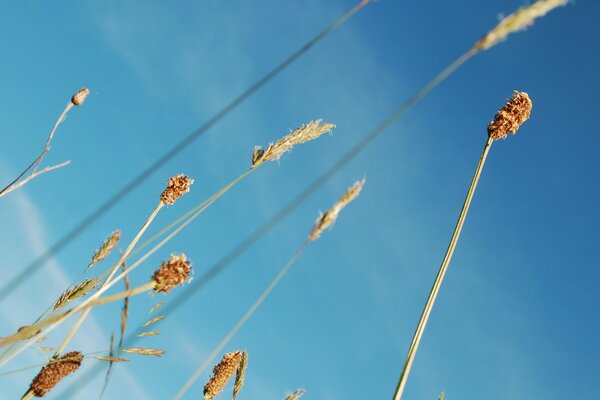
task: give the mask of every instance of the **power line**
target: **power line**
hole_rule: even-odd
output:
[[[356,5],[314,37],[287,58],[213,116],[201,126],[186,137],[124,186],[51,246],[47,251],[28,265],[20,270],[18,274],[7,282],[0,290],[0,303],[24,283],[51,258],[70,243],[91,224],[98,219],[148,178],[161,167],[230,113],[251,96],[319,42],[350,18],[357,12],[370,2],[370,0],[363,0]]]

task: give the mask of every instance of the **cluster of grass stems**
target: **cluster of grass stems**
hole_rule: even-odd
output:
[[[103,392],[110,378],[114,363],[125,362],[132,355],[161,357],[166,350],[147,347],[124,347],[124,340],[129,314],[129,298],[146,293],[168,293],[177,286],[183,285],[190,279],[191,263],[184,254],[173,254],[157,268],[148,282],[132,288],[128,277],[150,257],[166,245],[229,190],[259,168],[274,160],[278,160],[293,147],[318,138],[333,129],[334,125],[315,120],[300,127],[265,148],[256,147],[252,153],[252,162],[249,168],[208,198],[202,201],[142,242],[143,237],[158,215],[167,206],[174,205],[178,198],[190,191],[193,180],[182,174],[172,177],[134,236],[117,258],[102,274],[86,277],[120,245],[120,231],[113,232],[95,253],[74,284],[62,292],[52,304],[34,321],[10,335],[0,338],[0,369],[25,350],[45,340],[46,335],[58,327],[76,318],[70,330],[56,348],[36,346],[52,354],[45,363],[31,368],[42,367],[21,399],[44,396],[65,377],[76,371],[84,360],[94,359],[109,364]],[[394,400],[401,399],[418,347],[455,249],[480,177],[493,142],[515,132],[529,116],[531,102],[525,92],[515,92],[510,100],[497,114],[488,127],[488,135],[450,242],[416,328],[393,396]],[[510,34],[525,27],[554,8],[566,4],[565,0],[541,0],[510,15],[401,105],[341,159],[341,166],[349,161],[403,114],[473,56],[496,45]],[[237,333],[268,297],[308,246],[335,223],[341,210],[358,196],[365,183],[364,179],[354,183],[329,210],[320,215],[306,239],[247,311],[179,389],[172,399],[181,399],[205,373]],[[77,351],[64,352],[94,307],[117,301],[123,302],[120,324],[120,337],[116,344],[113,333],[108,351],[81,353]],[[231,379],[235,376],[232,398],[236,399],[242,387],[248,362],[248,351],[227,352],[213,370],[213,375],[204,387],[204,399],[211,399],[220,394]],[[59,125],[64,121],[66,115],[73,107],[82,105],[89,92],[85,87],[73,96],[53,127],[42,151],[15,179],[0,191],[0,197],[18,189],[40,175],[63,166],[69,162],[39,169]],[[151,318],[143,324],[147,330],[137,335],[142,338],[161,334],[153,325],[166,317],[158,312],[165,301],[159,301],[150,309]],[[364,0],[336,22],[341,23],[369,2]],[[106,293],[119,282],[124,282],[125,290],[110,294]],[[304,394],[303,388],[285,397],[289,400],[297,399]],[[0,372],[5,375],[16,371]]]

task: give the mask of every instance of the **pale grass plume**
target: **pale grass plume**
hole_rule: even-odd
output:
[[[109,236],[96,251],[92,257],[92,259],[89,264],[87,268],[89,269],[94,265],[108,257],[112,251],[117,245],[121,238],[121,230],[114,230]]]
[[[164,301],[160,301],[152,307],[148,312],[148,314],[150,314],[154,312],[164,305],[165,302]]]
[[[365,183],[365,179],[360,181],[356,181],[336,203],[327,211],[319,216],[309,236],[309,240],[312,241],[318,239],[324,230],[333,226],[341,210],[347,206],[351,202],[358,197]]]
[[[512,33],[523,30],[532,25],[536,19],[542,17],[555,8],[566,5],[570,0],[540,0],[530,5],[523,7],[506,17],[493,29],[475,44],[474,48],[478,50],[486,50],[494,46],[505,39]]]
[[[154,331],[149,331],[138,334],[137,337],[146,337],[158,335],[160,334],[160,331],[158,330],[152,330]]]
[[[89,279],[85,279],[80,283],[70,287],[64,292],[61,295],[55,303],[52,309],[56,310],[62,307],[72,301],[76,299],[84,296],[88,293],[98,285],[102,277],[96,277]]]
[[[164,315],[160,315],[144,323],[143,327],[146,327],[154,324],[164,319]]]
[[[488,126],[488,135],[492,140],[505,139],[509,132],[515,134],[519,128],[530,116],[532,108],[532,102],[527,93],[521,92],[515,90],[512,96],[502,108],[498,112]]]
[[[204,400],[208,400],[212,399],[222,392],[228,382],[234,375],[238,369],[242,359],[242,351],[236,351],[234,352],[226,353],[221,360],[213,369],[213,375],[204,387]]]
[[[95,356],[97,357],[92,357],[100,361],[109,362],[111,363],[116,362],[128,362],[131,360],[122,357],[108,356]]]
[[[244,384],[244,382],[248,361],[248,352],[243,350],[241,358],[240,363],[236,372],[232,400],[236,400],[236,399]]]
[[[73,351],[65,354],[59,358],[50,362],[45,366],[41,370],[31,383],[30,390],[35,397],[43,397],[49,392],[61,381],[66,377],[76,371],[81,365],[84,358],[83,354],[77,351]]]
[[[191,262],[187,260],[186,255],[182,253],[178,255],[171,254],[169,260],[162,263],[160,267],[156,270],[152,276],[152,281],[155,283],[154,287],[154,291],[157,292],[167,293],[175,287],[184,284],[190,280],[190,274],[192,270],[191,266]]]
[[[320,119],[301,126],[273,144],[269,144],[267,148],[263,149],[258,146],[254,148],[252,159],[252,167],[255,167],[265,162],[277,160],[286,152],[292,149],[295,145],[304,143],[315,139],[328,132],[330,132],[336,125],[329,123],[322,123],[322,119]]]
[[[152,356],[159,357],[165,354],[167,352],[165,351],[160,349],[150,348],[134,347],[130,347],[132,348],[126,348],[121,350],[122,352],[147,356]]]
[[[165,204],[173,205],[177,199],[190,191],[190,186],[194,183],[194,179],[188,178],[186,175],[181,174],[174,176],[167,181],[167,188],[161,193],[160,197],[160,201]]]
[[[283,400],[297,400],[304,395],[306,389],[300,388],[294,392],[285,397],[285,399]]]

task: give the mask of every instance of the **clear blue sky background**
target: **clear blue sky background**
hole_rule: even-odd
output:
[[[528,30],[473,58],[222,274],[160,325],[162,335],[137,344],[168,350],[162,359],[135,357],[132,363],[117,366],[105,399],[169,399],[230,329],[306,237],[319,211],[328,208],[355,179],[368,178],[362,196],[344,211],[334,229],[308,248],[287,277],[226,349],[248,348],[250,357],[246,385],[239,399],[279,399],[299,386],[307,389],[306,399],[391,399],[415,325],[446,246],[486,136],[486,125],[515,88],[529,93],[534,103],[532,117],[515,136],[494,145],[458,247],[414,365],[405,398],[434,400],[442,389],[449,399],[591,399],[600,392],[598,270],[599,178],[597,113],[600,105],[599,2],[580,0],[549,14]],[[302,44],[355,4],[357,0],[249,1],[203,1],[13,2],[0,5],[0,183],[8,182],[37,155],[52,124],[74,91],[85,85],[92,91],[83,108],[73,110],[58,132],[44,165],[71,159],[72,165],[40,178],[0,201],[0,270],[4,281],[17,273],[122,186]],[[0,335],[4,335],[31,321],[80,273],[99,244],[113,229],[122,229],[125,247],[156,203],[168,177],[183,171],[197,180],[190,194],[158,216],[153,233],[247,169],[254,146],[268,144],[301,124],[319,118],[337,124],[334,134],[295,149],[277,162],[262,167],[228,193],[191,226],[133,274],[133,283],[143,283],[169,252],[184,252],[193,260],[197,277],[297,194],[383,118],[497,23],[498,19],[526,3],[520,0],[410,2],[383,0],[369,5],[125,198],[0,305]],[[70,348],[90,352],[105,350],[120,318],[119,304],[95,311]],[[37,370],[0,377],[0,399],[13,399],[22,394]],[[133,301],[130,330],[140,323],[155,300],[142,295]],[[0,372],[43,362],[43,354],[31,349]],[[80,391],[77,398],[94,398],[102,384],[102,374]],[[185,398],[199,399],[207,373]],[[65,330],[57,330],[47,345],[56,345]],[[65,383],[47,398],[59,399]]]

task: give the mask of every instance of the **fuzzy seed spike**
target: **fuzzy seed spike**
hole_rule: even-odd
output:
[[[365,183],[365,178],[364,180],[355,182],[337,202],[327,211],[318,218],[309,236],[309,240],[312,241],[318,239],[324,230],[331,227],[335,222],[340,212],[344,208],[359,195]]]
[[[66,377],[76,371],[80,366],[84,358],[83,354],[77,351],[73,351],[65,354],[58,359],[51,362],[42,368],[38,375],[33,380],[30,386],[30,389],[35,397],[43,397],[49,392],[61,381]]]
[[[117,245],[121,238],[121,230],[116,230],[111,233],[109,237],[103,242],[101,246],[94,254],[91,261],[88,266],[87,269],[91,268],[94,265],[108,257],[112,251]]]
[[[213,369],[213,375],[205,386],[204,389],[204,399],[208,400],[212,399],[220,393],[221,393],[228,382],[236,372],[242,360],[242,351],[236,351],[225,354],[222,359]]]
[[[532,106],[532,102],[527,93],[524,92],[514,91],[512,96],[508,101],[498,112],[488,126],[488,132],[489,136],[492,140],[505,139],[507,136],[508,132],[515,134],[521,125],[530,117]]]

